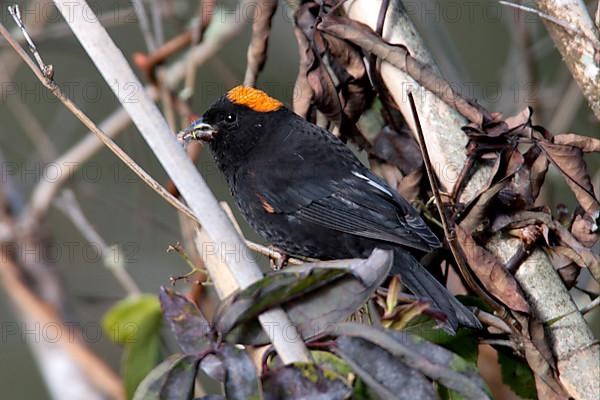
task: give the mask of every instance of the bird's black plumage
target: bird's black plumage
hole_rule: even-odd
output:
[[[368,256],[375,247],[392,248],[395,254],[394,271],[400,275],[404,284],[417,295],[430,299],[434,305],[446,314],[449,328],[454,329],[460,324],[476,327],[481,326],[473,314],[453,297],[410,253],[401,248],[406,247],[426,252],[439,247],[440,243],[411,205],[361,163],[348,147],[328,131],[308,122],[282,106],[259,112],[239,98],[232,100],[227,94],[213,104],[203,116],[200,123],[211,128],[210,147],[219,168],[223,171],[237,205],[251,226],[264,238],[288,254],[330,259]],[[254,89],[248,89],[250,94],[261,97],[265,94]]]

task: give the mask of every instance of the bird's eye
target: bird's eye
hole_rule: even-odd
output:
[[[225,116],[225,121],[229,123],[232,123],[236,121],[236,115],[230,113]]]

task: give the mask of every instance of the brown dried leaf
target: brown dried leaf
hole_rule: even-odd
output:
[[[518,168],[516,174],[507,187],[499,194],[499,198],[502,203],[510,209],[514,210],[529,209],[533,207],[542,186],[548,166],[548,160],[537,146],[533,146],[522,156],[516,150],[512,155],[519,154],[519,157],[514,160],[518,162],[512,166],[509,165],[508,170]]]
[[[255,86],[258,75],[263,68],[266,61],[268,42],[271,31],[272,19],[277,9],[278,0],[260,0],[254,6],[254,16],[252,28],[252,36],[251,41],[248,47],[247,56],[247,67],[244,79],[244,85],[249,86]]]
[[[577,215],[571,227],[571,232],[576,239],[585,246],[591,249],[599,239],[598,228],[594,222],[590,221],[589,217]]]
[[[563,246],[555,246],[545,249],[554,267],[559,274],[563,282],[568,289],[572,288],[575,284],[579,275],[581,268],[585,266],[580,256],[571,248]]]
[[[590,271],[595,280],[600,283],[600,257],[592,252],[591,250],[579,242],[567,228],[553,220],[548,225],[557,236],[561,243],[571,248],[578,257],[581,257],[581,261],[572,260],[580,265],[583,263]]]
[[[574,193],[579,203],[584,209],[593,219],[597,219],[600,215],[600,204],[595,196],[585,161],[583,159],[583,153],[580,148],[568,145],[555,144],[545,141],[540,141],[536,143],[552,163],[556,166],[563,176],[568,185]]]
[[[467,207],[466,214],[464,214],[460,223],[463,228],[469,231],[475,231],[480,224],[487,216],[487,211],[488,207],[492,201],[505,186],[509,183],[508,180],[504,179],[495,184],[480,195],[471,201]]]
[[[555,246],[546,248],[546,252],[551,262],[556,270],[567,267],[568,265],[572,264],[575,259],[580,259],[580,257],[577,257],[575,252],[571,248],[564,246]]]
[[[568,397],[555,375],[553,370],[555,363],[544,332],[544,326],[538,321],[531,316],[523,316],[516,314],[514,316],[523,328],[523,334],[522,341],[526,360],[532,371],[534,373],[538,398],[546,400],[566,400]]]
[[[299,68],[297,78],[294,86],[294,90],[292,102],[294,112],[302,117],[307,118],[310,110],[312,99],[314,95],[307,78],[309,68],[314,64],[314,54],[307,39],[303,33],[299,28],[295,27],[294,29],[294,33],[297,40],[299,52]]]
[[[423,64],[409,54],[404,46],[393,45],[386,42],[368,26],[352,19],[327,14],[318,25],[318,29],[351,42],[360,47],[365,51],[375,55],[382,60],[387,61],[407,73],[416,81],[424,87],[432,92],[445,102],[449,104],[469,120],[479,125],[491,117],[486,111],[462,97],[446,80],[442,78],[428,66]]]
[[[515,115],[507,118],[503,121],[506,123],[508,131],[514,131],[519,130],[531,125],[531,118],[533,111],[531,107],[527,107]]]
[[[373,145],[372,153],[380,159],[399,168],[402,173],[407,175],[422,167],[423,162],[419,146],[412,135],[406,131],[397,132],[386,125],[377,136]]]
[[[495,256],[477,244],[469,233],[462,226],[456,226],[456,236],[465,257],[470,267],[477,276],[485,288],[493,295],[511,309],[525,313],[529,312],[528,304],[516,280]]]
[[[326,44],[330,62],[337,79],[338,92],[342,102],[344,115],[348,119],[350,123],[356,123],[368,105],[372,92],[371,84],[363,60],[362,54],[356,46],[346,41],[331,35],[322,34]]]
[[[307,82],[311,89],[312,93],[312,100],[317,109],[327,116],[328,119],[334,123],[337,127],[342,127],[342,106],[339,99],[336,88],[327,68],[321,61],[321,57],[325,54],[326,48],[326,44],[321,32],[315,29],[319,7],[316,3],[311,2],[305,4],[298,9],[295,14],[295,20],[296,26],[304,36],[306,41],[299,39],[299,45],[303,50],[307,43],[312,55],[306,54],[301,57],[301,62],[307,63],[301,66],[301,70],[306,71]]]
[[[531,196],[534,202],[537,198],[539,194],[544,181],[546,173],[548,168],[549,162],[546,156],[540,153],[535,159],[535,160],[529,167],[529,180],[531,187]]]
[[[552,225],[552,220],[550,215],[548,212],[538,211],[520,211],[512,214],[501,214],[496,217],[492,225],[491,229],[494,233],[506,228],[516,229],[531,225],[539,224]]]
[[[521,211],[510,215],[499,215],[494,221],[492,228],[492,232],[497,232],[506,228],[518,228],[534,224],[545,226],[549,228],[561,244],[573,250],[573,252],[562,252],[567,256],[572,255],[571,259],[580,266],[588,268],[596,281],[600,283],[600,257],[596,255],[588,248],[578,241],[570,231],[564,226],[551,218],[549,212]]]
[[[558,270],[558,272],[566,288],[569,289],[573,288],[577,282],[581,269],[573,263],[569,265]]]
[[[418,200],[419,198],[421,181],[423,176],[423,170],[416,170],[410,174],[403,177],[396,188],[397,192],[406,199],[412,202]]]
[[[581,149],[583,153],[600,152],[600,139],[585,136],[569,133],[567,134],[561,134],[553,136],[553,143],[561,145],[568,145],[576,147]]]

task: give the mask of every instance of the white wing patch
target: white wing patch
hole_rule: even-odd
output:
[[[374,187],[388,195],[388,196],[393,197],[393,195],[390,191],[380,184],[361,174],[355,171],[352,171],[352,174],[364,180],[370,185]]]

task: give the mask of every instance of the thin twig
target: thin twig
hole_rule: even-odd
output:
[[[595,17],[594,22],[595,20],[595,25],[597,29],[600,29],[600,0],[598,0],[596,6]]]
[[[247,65],[244,79],[243,81],[245,86],[255,86],[258,75],[262,70],[266,61],[269,37],[271,32],[272,19],[277,9],[278,0],[260,0],[255,8],[251,39],[247,52]]]
[[[503,320],[496,316],[479,309],[478,308],[475,312],[478,319],[485,325],[497,328],[500,331],[508,334],[512,334],[513,332],[509,325],[504,322]]]
[[[499,3],[503,5],[524,11],[532,13],[555,24],[556,24],[573,33],[579,35],[583,35],[583,32],[577,27],[567,22],[543,13],[540,11],[531,7],[526,6],[509,2],[503,0],[499,0]]]
[[[98,246],[101,254],[106,255],[103,259],[104,264],[113,275],[122,287],[129,295],[134,296],[140,295],[141,291],[133,279],[127,271],[125,265],[118,264],[117,262],[108,262],[108,257],[112,252],[109,246],[92,225],[83,212],[72,191],[64,191],[61,196],[57,198],[55,202],[57,206],[71,221],[78,229],[87,241]]]
[[[40,55],[34,43],[28,33],[21,18],[20,10],[18,5],[11,5],[7,7],[9,12],[20,29],[28,45],[30,50],[34,57],[43,75],[51,79],[53,74],[52,70],[52,66],[45,64]]]
[[[586,314],[595,308],[599,306],[600,306],[600,297],[597,297],[597,298],[589,303],[585,306],[580,309],[581,314],[584,315]]]
[[[516,346],[515,345],[512,341],[508,340],[496,339],[483,339],[478,343],[480,344],[484,344],[491,345],[508,347],[514,350],[516,350]]]
[[[53,161],[63,172],[58,180],[42,180],[34,187],[29,203],[29,209],[34,219],[39,219],[44,215],[52,203],[54,197],[64,185],[72,179],[73,175],[78,169],[82,165],[89,159],[104,147],[103,143],[99,140],[93,132],[89,132],[86,136],[74,145],[62,155]],[[119,109],[105,119],[99,126],[100,130],[106,133],[109,137],[114,138],[118,135],[129,125],[130,121],[128,114],[123,109]]]
[[[215,6],[215,0],[200,0],[199,2],[195,24],[192,28],[192,38],[190,47],[194,48],[203,40],[205,32],[212,19],[213,13]],[[182,100],[188,100],[193,96],[196,78],[196,74],[198,70],[197,66],[190,57],[188,60],[185,78],[184,88],[179,95]]]
[[[157,46],[155,39],[153,36],[147,14],[142,0],[132,0],[133,8],[137,17],[142,34],[148,51],[153,52],[156,50]]]
[[[161,1],[157,0],[150,0],[151,8],[150,6],[153,23],[155,36],[155,41],[158,46],[161,46],[164,42],[164,32],[162,20],[162,10]]]
[[[107,135],[96,126],[92,120],[69,99],[61,90],[58,84],[44,75],[40,70],[27,55],[23,49],[12,37],[1,22],[0,25],[0,32],[30,68],[43,85],[49,89],[53,95],[57,97],[64,105],[118,157],[141,179],[171,205],[183,213],[191,219],[199,223],[197,219],[190,209],[182,203],[165,189],[144,170]],[[46,65],[41,61],[42,68]]]

